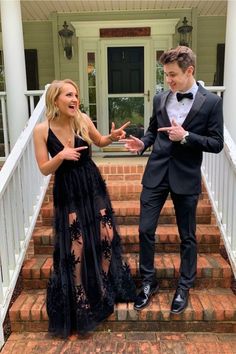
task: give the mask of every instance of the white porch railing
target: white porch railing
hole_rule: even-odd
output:
[[[37,166],[34,154],[33,140],[32,136],[35,125],[44,118],[45,102],[45,94],[43,94],[26,127],[20,136],[4,164],[0,174],[0,274],[0,348],[4,343],[3,324],[16,283],[19,275],[38,215],[49,182],[50,176],[46,177],[42,176]]]
[[[9,154],[9,138],[7,120],[6,99],[6,92],[2,91],[1,93],[0,91],[0,113],[2,117],[2,122],[1,127],[3,130],[3,136],[4,152],[0,154],[0,161],[5,161]],[[34,110],[35,106],[35,97],[36,97],[40,98],[43,94],[44,90],[29,90],[31,91],[26,91],[26,94],[24,94],[28,97],[29,109],[29,116],[31,116]]]
[[[232,139],[227,129],[225,127],[224,138],[225,142],[223,151],[219,154],[211,154],[205,153],[202,166],[202,173],[206,186],[217,220],[223,239],[224,243],[235,278],[236,278],[236,145]]]
[[[232,139],[226,127],[224,127],[224,150],[219,154],[215,154],[205,153],[203,158],[202,171],[203,178],[211,201],[223,239],[224,243],[235,278],[236,278],[236,145]],[[209,90],[215,92],[219,95],[224,91],[225,87],[205,87]]]

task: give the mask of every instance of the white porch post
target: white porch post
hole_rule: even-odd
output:
[[[236,14],[236,1],[230,0],[228,1],[227,16],[226,30],[225,51],[224,78],[224,84],[225,88],[223,104],[224,118],[226,127],[230,133],[236,144],[236,108],[235,110],[236,94],[235,86],[236,68],[235,62],[236,54],[236,43],[235,39],[236,27],[236,20],[235,22]]]
[[[1,0],[1,15],[2,37],[4,61],[4,68],[6,88],[7,98],[8,126],[9,127],[10,147],[12,148],[26,124],[28,117],[28,107],[27,100],[25,93],[27,89],[24,50],[23,31],[22,24],[20,0]]]

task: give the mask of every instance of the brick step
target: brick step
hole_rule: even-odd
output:
[[[153,297],[149,306],[143,310],[138,312],[134,310],[132,303],[117,304],[112,315],[105,321],[99,325],[98,330],[103,331],[154,331],[201,332],[236,333],[236,296],[228,289],[217,289],[207,289],[199,290],[191,289],[190,294],[188,307],[181,315],[171,315],[170,308],[174,291],[161,291]],[[11,330],[17,332],[27,331],[36,332],[40,331],[45,332],[48,328],[48,320],[45,302],[45,290],[33,290],[22,292],[13,304],[9,312],[11,323]]]
[[[156,240],[155,247],[157,252],[179,252],[180,239],[178,233],[177,226],[171,225],[158,225],[156,232]],[[197,225],[196,235],[198,244],[198,252],[208,253],[212,252],[217,253],[219,249],[220,241],[220,233],[218,227],[215,225]],[[35,254],[52,254],[53,250],[53,230],[51,226],[43,226],[35,228],[33,235]],[[139,246],[138,225],[119,225],[119,231],[124,253],[139,252]]]
[[[114,163],[114,159],[112,159],[106,160],[106,163],[97,162],[95,157],[93,159],[100,171],[103,177],[107,182],[110,181],[141,181],[146,166],[147,160],[147,158],[143,159],[142,158],[142,163],[140,163],[133,161],[129,160],[130,164],[124,164],[124,161],[125,157],[119,161],[121,162],[119,163]],[[53,174],[50,181],[50,184],[53,183],[54,178]]]
[[[140,180],[129,180],[125,181],[121,180],[122,181],[112,180],[107,180],[106,183],[107,187],[111,200],[139,200],[142,187]],[[50,184],[47,191],[47,201],[52,201],[53,199],[53,185],[51,182]],[[199,197],[200,201],[202,199],[209,200],[207,192],[203,190]],[[169,198],[170,200],[170,195]]]
[[[102,175],[106,181],[111,180],[127,181],[128,180],[137,180],[141,181],[146,165],[148,159],[147,158],[143,158],[141,163],[136,162],[129,159],[130,164],[124,164],[124,161],[125,157],[119,161],[121,162],[119,163],[114,163],[114,161],[112,158],[110,164],[107,159],[106,163],[97,163],[97,165]],[[95,162],[96,164],[96,160],[95,158]]]
[[[112,204],[116,217],[117,222],[120,226],[121,224],[128,225],[137,224],[139,220],[140,210],[140,206],[139,201],[130,200],[129,202],[125,201],[113,201]],[[211,220],[212,208],[210,202],[207,200],[200,200],[197,207],[197,223],[206,224],[211,224]],[[37,226],[48,225],[52,225],[53,210],[53,206],[52,202],[45,202],[42,207],[37,221]],[[159,224],[171,224],[176,223],[173,203],[171,200],[167,200],[162,210],[159,220]]]
[[[198,255],[197,278],[196,276],[195,286],[199,289],[220,287],[225,288],[230,287],[232,274],[230,266],[221,256],[220,254],[205,254],[203,253]],[[35,255],[32,259],[26,260],[22,269],[23,284],[25,289],[41,289],[46,287],[47,282],[52,270],[52,257],[44,255]],[[179,274],[180,256],[176,253],[170,253],[166,254],[155,254],[155,264],[156,274],[160,284],[161,289],[170,289],[176,287]],[[132,275],[138,284],[140,283],[139,270],[139,255],[134,253],[132,254],[124,254],[124,258],[130,267]]]
[[[111,200],[139,200],[140,195],[142,187],[140,181],[134,181],[131,180],[127,181],[110,181],[106,183],[107,187]],[[51,185],[50,185],[47,191],[47,195],[48,201],[52,201],[53,199],[53,189]],[[207,195],[203,195],[202,198],[204,197],[207,198]]]

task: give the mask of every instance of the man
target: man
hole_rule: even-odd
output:
[[[173,201],[178,229],[181,241],[180,250],[181,263],[177,288],[171,306],[171,313],[178,314],[185,310],[188,304],[189,289],[193,286],[197,267],[196,222],[196,211],[199,195],[201,191],[201,165],[203,152],[219,153],[223,147],[223,124],[222,101],[220,97],[203,88],[194,78],[195,63],[196,57],[190,48],[182,46],[163,52],[160,61],[163,65],[166,81],[169,86],[170,90],[159,93],[153,99],[153,112],[148,129],[141,140],[133,136],[124,140],[127,150],[141,154],[149,147],[153,146],[142,180],[143,187],[140,199],[140,220],[139,227],[140,249],[140,273],[142,280],[142,288],[134,304],[135,310],[141,310],[149,304],[151,298],[158,290],[158,283],[155,277],[154,260],[155,233],[160,213],[169,193]]]

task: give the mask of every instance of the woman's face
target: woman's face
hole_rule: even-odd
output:
[[[61,88],[61,92],[55,101],[55,104],[58,108],[60,112],[60,116],[66,116],[71,117],[75,116],[76,113],[78,109],[79,105],[78,93],[76,89],[73,85],[69,83],[65,83],[63,87]]]

